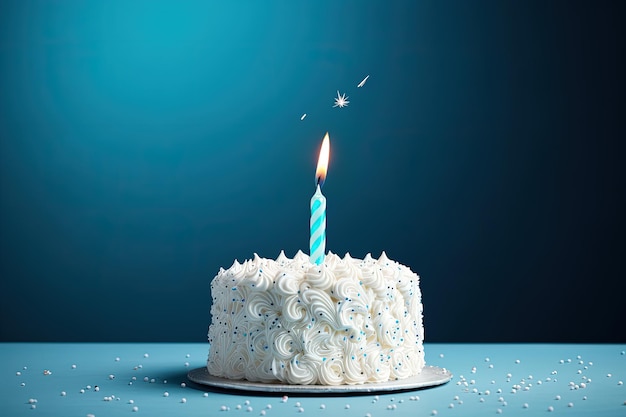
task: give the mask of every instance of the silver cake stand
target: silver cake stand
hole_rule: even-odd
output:
[[[210,375],[206,367],[194,369],[188,373],[188,379],[196,383],[221,389],[273,393],[283,393],[330,394],[388,392],[410,390],[425,388],[440,385],[448,382],[452,377],[452,373],[444,368],[433,366],[425,366],[419,375],[401,380],[378,383],[370,383],[355,385],[325,386],[321,385],[293,385],[278,383],[269,383],[253,382],[242,380],[233,380]]]

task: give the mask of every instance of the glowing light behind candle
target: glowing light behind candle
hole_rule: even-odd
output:
[[[316,191],[311,200],[310,207],[311,207],[310,230],[310,261],[318,265],[324,263],[326,242],[326,199],[321,192],[321,188],[326,178],[329,158],[329,136],[327,132],[321,146],[316,173]]]

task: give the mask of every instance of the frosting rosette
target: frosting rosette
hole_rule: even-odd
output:
[[[236,262],[228,269],[221,269],[211,282],[212,304],[211,309],[212,321],[207,335],[210,345],[207,367],[210,374],[219,377],[269,383],[335,385],[376,383],[407,378],[419,374],[424,366],[422,307],[418,276],[407,267],[389,259],[384,253],[377,260],[368,255],[363,259],[353,259],[348,253],[343,259],[330,252],[322,265],[311,264],[308,256],[299,251],[292,260],[281,253],[276,260],[261,258],[257,255],[243,263]]]

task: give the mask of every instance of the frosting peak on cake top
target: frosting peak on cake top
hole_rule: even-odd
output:
[[[237,269],[249,265],[266,265],[274,262],[282,266],[294,264],[305,264],[311,267],[315,267],[319,266],[310,262],[310,257],[306,254],[299,250],[292,259],[288,258],[282,249],[275,261],[271,259],[261,257],[255,252],[252,259],[247,259],[241,264],[236,258],[229,270]],[[399,263],[390,260],[384,250],[378,259],[373,258],[369,252],[362,260],[358,259],[352,258],[350,254],[346,253],[343,258],[329,251],[323,263],[327,268],[333,268],[337,263],[346,262],[371,263],[386,264],[393,263],[399,265]],[[220,273],[226,270],[224,268],[220,268]]]

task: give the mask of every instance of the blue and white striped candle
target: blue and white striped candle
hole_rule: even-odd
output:
[[[310,236],[310,261],[318,265],[322,264],[324,262],[326,241],[326,199],[321,192],[320,184],[318,184],[316,191],[311,200]]]
[[[329,156],[329,136],[327,132],[321,146],[316,173],[316,182],[317,186],[316,191],[311,200],[310,206],[311,210],[310,227],[310,261],[318,265],[324,263],[326,243],[326,199],[321,192],[321,188],[325,180],[327,171]]]

